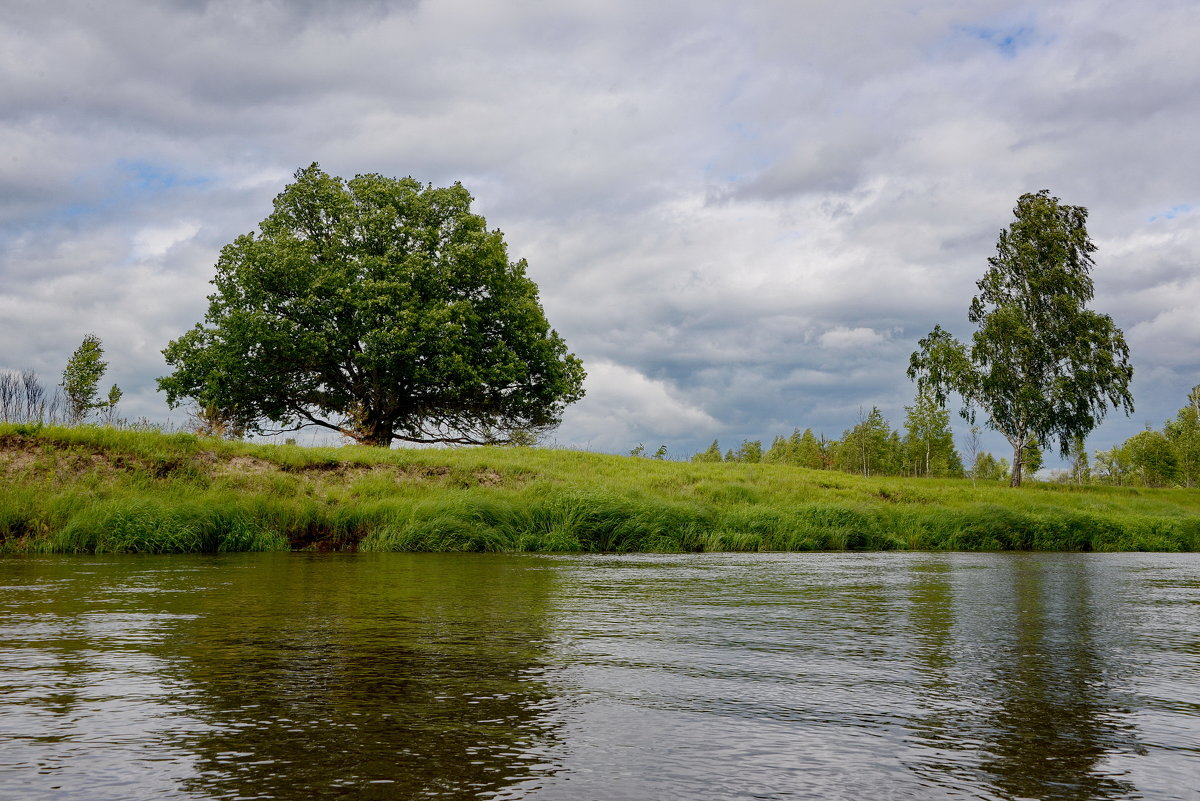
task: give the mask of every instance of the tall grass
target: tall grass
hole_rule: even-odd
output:
[[[1200,491],[1028,486],[1018,490],[947,479],[868,479],[777,465],[683,464],[579,452],[504,448],[383,450],[359,447],[309,448],[226,442],[189,435],[108,429],[0,425],[0,552],[205,552],[299,548],[426,551],[660,552],[897,549],[962,550],[1200,550]]]

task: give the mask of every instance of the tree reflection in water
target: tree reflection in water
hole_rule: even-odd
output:
[[[184,707],[207,728],[185,734],[181,744],[197,755],[195,775],[184,788],[211,798],[421,798],[482,796],[535,776],[537,758],[552,737],[541,712],[553,700],[540,678],[546,628],[543,604],[553,575],[528,561],[496,556],[422,556],[418,564],[401,556],[293,555],[244,570],[224,570],[232,576],[226,585],[207,594],[192,625],[181,628],[173,644],[182,686],[191,687]]]
[[[918,666],[924,677],[923,713],[913,724],[916,743],[926,748],[915,755],[909,767],[933,783],[955,788],[971,783],[1001,797],[1075,800],[1131,797],[1136,788],[1108,765],[1112,756],[1142,750],[1129,721],[1122,666],[1112,656],[1112,649],[1097,648],[1097,637],[1120,637],[1120,620],[1107,614],[1116,606],[1094,590],[1086,563],[1075,557],[1060,561],[1051,556],[1012,555],[988,560],[988,567],[973,570],[934,563],[918,567],[912,586],[912,621]]]

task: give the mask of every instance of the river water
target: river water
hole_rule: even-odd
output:
[[[294,553],[214,556],[0,558],[0,799],[494,799],[667,801],[671,799],[1200,799],[1200,554],[768,554],[581,556]]]

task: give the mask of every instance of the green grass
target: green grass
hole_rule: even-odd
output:
[[[939,550],[1200,551],[1200,490],[1157,490],[1032,484],[1017,490],[965,480],[872,478],[774,465],[676,463],[564,450],[489,448],[433,449],[312,448],[224,442],[187,435],[83,427],[65,428],[0,425],[0,552],[204,552],[296,549],[444,551],[656,552],[913,549]]]

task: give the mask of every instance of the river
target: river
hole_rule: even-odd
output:
[[[208,556],[0,557],[0,798],[16,801],[170,799],[534,799],[538,801],[750,799],[1200,799],[1200,554],[750,554],[596,556],[283,553]]]

